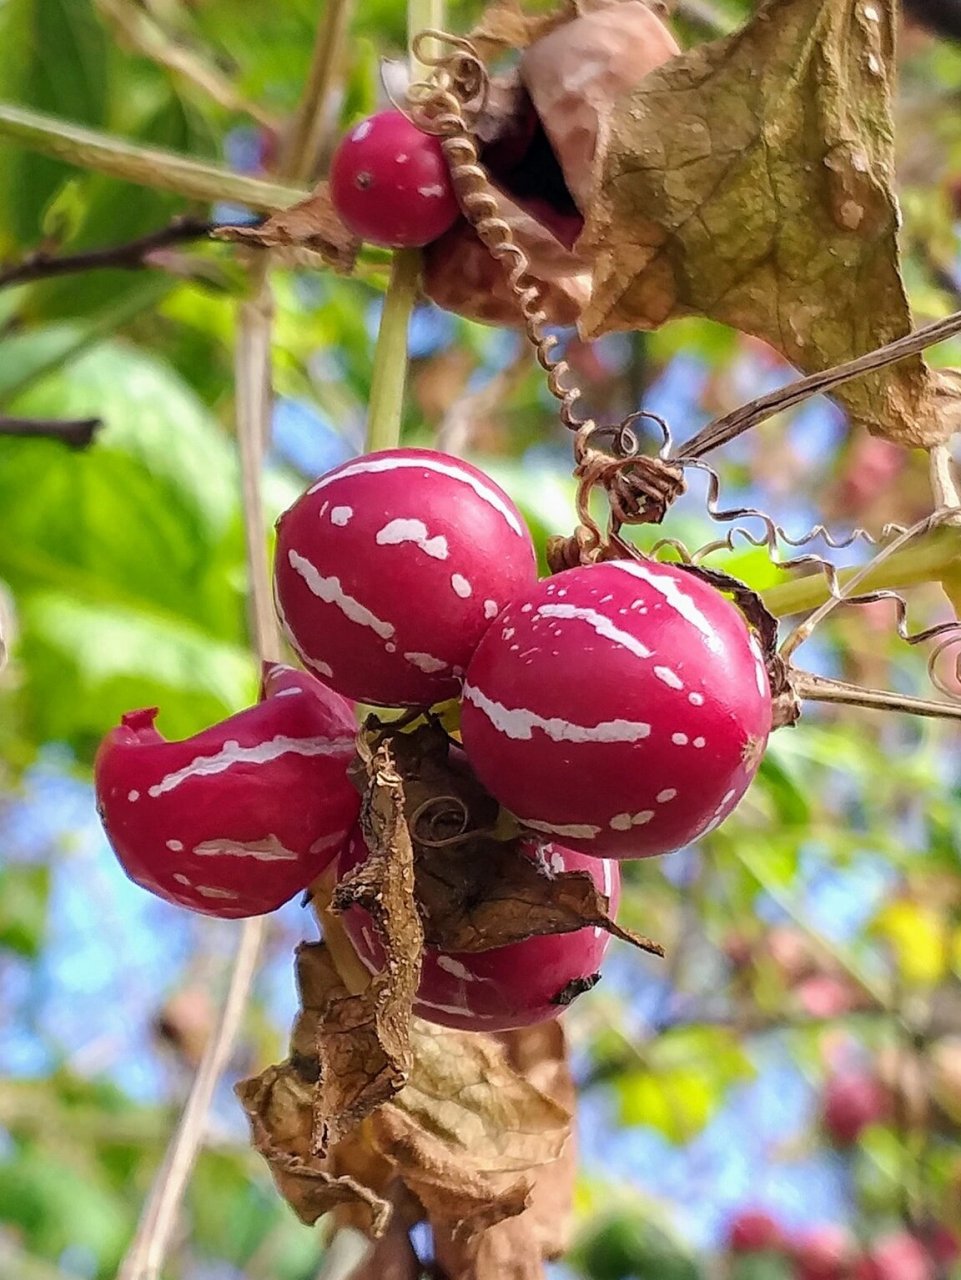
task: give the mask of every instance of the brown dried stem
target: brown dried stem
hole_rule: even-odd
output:
[[[318,26],[308,79],[278,166],[278,177],[304,183],[313,177],[317,158],[321,148],[327,120],[330,92],[342,58],[345,40],[353,9],[353,0],[328,0]]]
[[[95,0],[96,6],[104,19],[122,39],[136,51],[169,71],[172,75],[190,83],[212,100],[229,111],[245,114],[266,128],[273,129],[278,125],[275,117],[258,104],[246,98],[232,81],[211,61],[198,51],[188,48],[165,32],[159,23],[139,6],[129,0]]]
[[[95,434],[103,425],[102,419],[96,418],[69,420],[47,419],[28,419],[13,417],[0,417],[0,436],[12,436],[32,438],[46,438],[57,439],[75,449],[84,449],[92,444]]]
[[[826,392],[864,374],[880,369],[921,351],[961,331],[961,310],[875,350],[827,370],[807,376],[752,401],[710,423],[677,450],[674,457],[678,459],[699,458],[734,439],[756,425],[820,393]]]
[[[126,243],[64,256],[54,256],[39,252],[30,255],[21,262],[0,270],[0,288],[27,283],[32,281],[91,270],[108,268],[132,270],[152,267],[158,265],[149,261],[151,253],[175,244],[207,237],[215,224],[196,218],[178,217],[165,227]]]

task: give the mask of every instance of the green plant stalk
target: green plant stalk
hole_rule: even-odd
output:
[[[183,197],[209,203],[225,201],[242,204],[261,212],[272,213],[286,208],[305,198],[308,193],[304,188],[266,182],[168,150],[146,147],[115,136],[86,128],[56,117],[0,102],[0,136],[84,169],[92,170],[155,189],[170,191]]]
[[[399,444],[408,364],[408,332],[411,315],[416,302],[421,266],[421,253],[417,250],[398,250],[393,254],[392,268],[374,354],[365,449],[370,452],[394,448]],[[441,27],[444,21],[444,0],[408,0],[408,40],[409,46],[418,32],[430,27]],[[426,68],[410,53],[409,59],[412,81],[426,74]]]
[[[408,331],[410,318],[416,299],[421,266],[420,250],[406,249],[395,252],[374,354],[365,449],[370,452],[394,448],[399,444],[408,364]]]
[[[865,592],[883,589],[900,589],[928,582],[939,582],[942,578],[957,573],[961,562],[961,530],[946,527],[934,531],[920,538],[912,545],[893,555],[874,572],[867,574],[857,590]],[[776,585],[761,593],[764,604],[775,617],[786,617],[817,608],[830,598],[829,586],[821,573]],[[842,585],[858,571],[854,568],[840,571],[838,577]]]

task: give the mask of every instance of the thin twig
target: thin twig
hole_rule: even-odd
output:
[[[331,91],[341,59],[355,0],[328,0],[317,30],[309,75],[278,169],[278,177],[304,183],[313,177],[329,116]]]
[[[901,712],[924,717],[954,719],[961,720],[961,704],[939,701],[868,688],[794,669],[791,678],[793,689],[802,699],[857,706],[862,708]]]
[[[130,0],[95,0],[97,9],[114,31],[136,51],[169,71],[172,75],[190,83],[212,100],[229,111],[245,114],[265,128],[272,130],[278,126],[277,118],[257,103],[246,98],[234,83],[212,62],[196,51],[185,46],[168,34],[156,20]]]
[[[227,998],[216,1033],[205,1051],[178,1127],[151,1191],[132,1246],[116,1280],[158,1280],[174,1234],[182,1200],[204,1136],[205,1123],[216,1085],[228,1062],[255,972],[264,932],[264,917],[245,920],[234,960]],[[240,449],[243,502],[253,634],[260,661],[275,660],[282,652],[270,595],[261,489],[262,443],[267,439],[270,407],[271,304],[268,284],[263,282],[254,300],[240,303],[235,365],[236,371],[237,425]]]
[[[175,1227],[180,1204],[204,1135],[205,1124],[216,1086],[229,1060],[240,1024],[258,958],[263,932],[263,917],[255,917],[244,922],[237,949],[230,984],[218,1027],[204,1054],[180,1121],[152,1187],[133,1242],[118,1273],[117,1280],[158,1280]]]
[[[756,425],[820,393],[827,392],[844,383],[913,355],[961,331],[961,310],[869,353],[824,371],[805,377],[758,398],[713,421],[675,451],[674,458],[698,458],[734,439]]]
[[[92,444],[95,434],[103,425],[102,419],[96,418],[69,420],[55,420],[27,419],[0,416],[0,435],[33,438],[46,438],[57,439],[75,449],[84,449]]]
[[[154,251],[173,245],[206,237],[216,224],[187,216],[175,219],[167,226],[129,242],[65,256],[53,256],[42,253],[33,253],[19,263],[0,271],[0,289],[37,280],[97,269],[144,269],[155,265],[148,260]]]
[[[283,654],[272,602],[269,570],[265,554],[267,539],[260,485],[260,470],[269,435],[271,404],[271,344],[272,298],[268,279],[262,279],[255,299],[241,303],[239,308],[235,366],[238,441],[241,455],[243,492],[249,575],[249,599],[252,631],[261,661],[278,661]]]

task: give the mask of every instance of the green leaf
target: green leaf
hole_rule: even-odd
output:
[[[169,738],[183,738],[251,703],[256,697],[257,671],[247,648],[220,642],[188,623],[154,617],[116,605],[99,606],[49,592],[31,597],[24,610],[24,633],[21,651],[25,677],[24,702],[27,722],[37,741],[67,741],[84,758],[90,759],[105,730],[118,721],[122,713],[136,707],[159,706],[158,728]]]
[[[0,948],[4,948],[26,958],[34,958],[40,954],[45,938],[50,880],[50,867],[39,863],[12,863],[0,868]]]
[[[702,1273],[698,1264],[668,1233],[636,1214],[625,1211],[606,1218],[578,1241],[573,1252],[573,1260],[591,1280],[700,1280]]]
[[[95,16],[90,0],[7,0],[0,8],[0,48],[18,53],[0,60],[0,96],[40,110],[54,110],[79,123],[96,125],[104,122],[109,84],[108,45],[104,29]],[[0,194],[0,223],[7,234],[29,244],[38,238],[45,208],[72,171],[60,161],[4,145],[0,149],[4,180]]]
[[[621,1075],[615,1082],[621,1122],[626,1125],[645,1125],[656,1129],[674,1142],[685,1142],[701,1131],[723,1103],[728,1089],[734,1084],[750,1078],[754,1071],[749,1060],[733,1034],[721,1028],[690,1028],[671,1032],[663,1036],[651,1047],[647,1069],[634,1070]]]

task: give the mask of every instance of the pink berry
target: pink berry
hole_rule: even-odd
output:
[[[928,1251],[920,1241],[906,1232],[896,1232],[882,1238],[873,1244],[864,1259],[860,1260],[856,1272],[856,1280],[935,1280],[937,1267]]]
[[[422,976],[413,1011],[422,1018],[441,1025],[473,1031],[499,1031],[553,1019],[576,997],[595,983],[610,935],[598,927],[586,927],[571,933],[534,937],[480,953],[447,952],[430,948],[424,950]],[[609,899],[609,915],[615,915],[620,895],[620,874],[615,862],[593,859],[556,845],[528,841],[521,846],[524,853],[552,872],[588,870],[599,890]],[[343,914],[343,924],[361,960],[372,973],[380,972],[385,958],[368,913],[355,905]],[[340,857],[337,874],[340,879],[366,859],[368,850],[359,826]]]
[[[420,130],[399,111],[389,110],[373,115],[355,126],[340,142],[333,157],[330,172],[330,192],[334,208],[349,230],[365,241],[391,248],[420,247],[432,242],[450,228],[460,212],[439,139]]]
[[[318,480],[279,520],[275,588],[278,611],[287,636],[305,664],[344,695],[374,704],[426,706],[458,695],[466,666],[486,629],[507,602],[536,581],[536,560],[531,538],[515,505],[495,483],[467,462],[430,450],[400,449],[369,455],[340,466]]]
[[[850,1146],[857,1142],[865,1128],[888,1119],[891,1108],[891,1099],[883,1083],[867,1072],[850,1071],[845,1074],[832,1077],[826,1084],[822,1102],[823,1123],[828,1135],[838,1147]]]
[[[800,1236],[793,1245],[794,1280],[849,1280],[855,1260],[855,1244],[850,1232],[838,1225],[826,1225],[811,1229]]]
[[[729,1223],[727,1237],[729,1247],[732,1252],[751,1253],[777,1250],[785,1245],[784,1233],[775,1219],[768,1213],[758,1210],[744,1210],[737,1214]]]
[[[462,731],[465,749],[480,780],[523,824],[593,856],[637,858],[670,852],[713,829],[733,810],[755,775],[771,725],[770,691],[761,649],[738,609],[712,587],[672,565],[619,560],[563,571],[514,600],[484,637],[469,665],[464,688]]]
[[[354,754],[356,725],[350,704],[309,675],[278,665],[266,668],[263,700],[189,739],[168,743],[154,728],[155,709],[131,712],[104,738],[95,761],[95,778],[99,812],[111,844],[128,877],[166,900],[209,915],[234,918],[271,912],[303,889],[335,858],[358,815],[360,800],[346,773]]]

